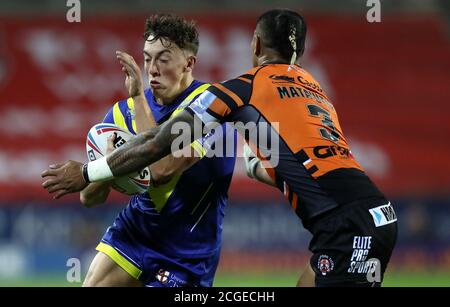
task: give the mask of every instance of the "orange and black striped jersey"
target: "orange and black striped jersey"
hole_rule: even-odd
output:
[[[255,123],[259,128],[264,123],[270,131],[264,135],[277,135],[277,152],[271,148],[270,153],[258,142],[252,145],[257,148],[259,158],[266,158],[268,154],[278,154],[277,164],[272,166],[271,173],[279,188],[285,193],[294,209],[307,227],[312,218],[339,206],[361,199],[372,198],[385,198],[365,174],[363,169],[353,156],[340,126],[335,108],[317,81],[305,70],[299,66],[283,64],[269,64],[256,67],[235,79],[212,85],[190,106],[189,110],[201,119],[203,123],[230,121],[228,122]],[[261,136],[261,129],[256,129],[259,140]],[[244,135],[248,142],[248,136]]]

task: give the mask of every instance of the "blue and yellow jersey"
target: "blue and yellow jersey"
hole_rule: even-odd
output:
[[[142,235],[142,239],[162,251],[170,255],[191,258],[210,256],[220,248],[223,216],[228,197],[227,192],[231,181],[235,163],[236,149],[236,135],[234,130],[224,124],[223,129],[218,129],[215,133],[206,135],[203,139],[194,141],[191,145],[202,158],[190,168],[181,174],[174,177],[168,183],[155,187],[151,186],[147,193],[133,196],[128,205],[121,215],[138,234]],[[195,80],[171,105],[161,105],[157,103],[150,89],[145,91],[145,95],[158,125],[175,115],[186,107],[200,95],[210,85]],[[119,125],[136,135],[136,126],[134,118],[134,103],[132,97],[115,103],[106,115],[104,122]],[[233,154],[223,157],[205,157],[207,150],[219,139],[225,144],[231,141],[233,145]],[[137,210],[144,214],[133,214]]]

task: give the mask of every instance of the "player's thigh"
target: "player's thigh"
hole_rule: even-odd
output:
[[[89,268],[87,275],[83,284],[83,287],[113,287],[117,286],[126,287],[139,287],[143,286],[141,282],[130,275],[118,265],[108,256],[102,252],[98,252],[94,258]]]
[[[315,287],[315,273],[311,267],[310,263],[307,263],[297,283],[297,287]]]

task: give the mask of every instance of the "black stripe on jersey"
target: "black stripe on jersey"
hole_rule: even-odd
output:
[[[248,74],[244,74],[240,76],[237,78],[241,78],[246,79],[250,81],[253,81],[254,77],[254,75]]]
[[[222,100],[230,109],[232,111],[236,110],[238,106],[237,105],[235,101],[227,94],[220,90],[214,86],[210,86],[207,90]]]
[[[294,154],[295,158],[300,162],[303,164],[310,159],[307,153],[306,153],[303,149],[298,152]],[[311,175],[318,171],[318,167],[315,165],[314,165],[307,169],[307,172]]]
[[[191,115],[195,116],[195,113],[189,106],[184,109],[184,110],[188,111]]]
[[[301,150],[295,154],[294,155],[302,164],[308,160],[309,158],[309,157],[306,152],[303,149]]]
[[[310,175],[314,174],[317,170],[318,172],[318,167],[315,165],[314,165],[308,169],[307,170]]]
[[[283,180],[288,184],[290,192],[297,194],[297,203],[302,205],[296,208],[296,213],[302,220],[305,226],[313,217],[337,207],[338,205],[319,184],[318,181],[311,176],[306,168],[292,152],[287,144],[279,134],[270,130],[274,129],[266,118],[252,105],[248,104],[240,108],[235,112],[230,114],[229,121],[248,123],[249,122],[255,122],[259,124],[265,122],[268,130],[264,134],[270,137],[272,133],[279,138],[279,158],[278,165],[274,166],[276,174],[276,183],[279,189],[284,192]],[[265,153],[259,148],[263,156],[267,156],[271,152]],[[258,134],[263,132],[258,128]],[[292,201],[294,195],[289,195]]]
[[[229,90],[237,95],[241,99],[244,104],[248,104],[249,103],[252,86],[252,85],[244,81],[237,79],[233,79],[220,84]]]
[[[289,191],[288,198],[289,199],[289,203],[292,204],[293,197],[293,193],[290,189]]]
[[[223,117],[220,115],[209,109],[207,109],[206,112],[210,115],[219,120],[221,120]]]
[[[205,124],[200,120],[192,109],[188,106],[183,110],[184,112],[184,110],[191,114],[194,118],[194,120],[197,120],[200,122],[202,131],[204,131]],[[196,141],[194,140],[196,139],[192,139],[192,142]],[[196,118],[197,116],[197,119]]]

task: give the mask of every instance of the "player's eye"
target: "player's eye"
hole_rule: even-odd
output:
[[[152,60],[149,58],[144,58],[144,62],[147,63],[148,63]]]

